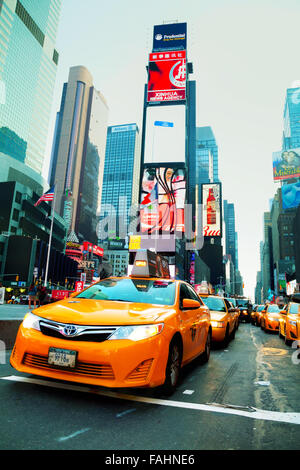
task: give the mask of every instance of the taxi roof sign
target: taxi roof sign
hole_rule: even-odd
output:
[[[132,277],[157,277],[161,278],[170,279],[170,276],[168,260],[160,255],[149,250],[139,250],[136,255],[133,267],[131,274]]]

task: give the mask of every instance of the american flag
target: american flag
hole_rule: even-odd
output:
[[[54,186],[47,191],[47,192],[42,195],[34,205],[34,206],[38,206],[42,201],[52,201],[54,197]]]

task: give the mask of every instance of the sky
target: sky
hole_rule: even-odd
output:
[[[60,55],[48,138],[47,157],[44,170],[47,175],[52,143],[56,113],[59,109],[63,84],[67,81],[70,66],[84,65],[92,74],[95,87],[104,95],[109,107],[109,126],[136,122],[141,129],[142,119],[144,85],[147,79],[146,68],[148,56],[152,48],[153,26],[165,22],[187,22],[187,45],[188,61],[193,63],[194,72],[189,78],[196,81],[197,105],[196,117],[198,126],[212,126],[219,148],[219,177],[222,182],[223,199],[234,203],[238,236],[239,268],[245,284],[244,293],[254,299],[256,274],[259,269],[259,244],[263,237],[263,213],[270,210],[270,202],[278,187],[272,176],[272,153],[281,149],[283,122],[283,112],[286,89],[300,84],[299,35],[300,0],[184,0],[151,0],[112,0],[108,2],[101,0],[63,0],[56,47]]]

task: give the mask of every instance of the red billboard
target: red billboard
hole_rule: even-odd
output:
[[[145,168],[142,183],[141,208],[140,206],[141,226],[142,232],[146,232],[151,233],[159,231],[171,233],[178,232],[184,232],[184,208],[186,192],[186,174],[184,168],[175,168],[162,167],[158,168]]]
[[[186,50],[180,51],[173,51],[153,53],[149,55],[148,81],[147,98],[148,102],[181,101],[186,99]]]

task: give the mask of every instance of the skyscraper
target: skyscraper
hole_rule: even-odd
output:
[[[291,88],[287,89],[285,102],[284,109],[283,124],[284,128],[283,133],[283,140],[282,144],[283,150],[291,149],[300,147],[300,87],[296,88]]]
[[[224,209],[225,235],[226,241],[226,254],[230,256],[236,270],[238,268],[237,263],[236,257],[237,251],[236,241],[237,235],[235,231],[235,212],[234,203],[229,203],[225,199],[223,203]]]
[[[61,6],[61,0],[45,0],[41,1],[25,0],[0,0],[0,150],[1,162],[0,177],[1,181],[9,180],[18,181],[36,190],[34,180],[39,180],[39,176],[42,172],[48,133],[48,127],[58,60],[58,53],[55,47],[56,36]],[[42,178],[38,183],[42,184]]]
[[[138,126],[134,123],[122,125],[112,126],[108,126],[103,181],[101,203],[101,216],[110,215],[115,211],[116,221],[120,218],[124,221],[123,227],[125,231],[129,221],[128,214],[130,206],[138,203],[139,190],[140,160],[140,148],[139,131]],[[110,239],[121,235],[120,228],[117,223],[115,228],[115,232],[109,234]],[[110,213],[109,205],[113,211]]]
[[[97,213],[100,209],[102,180],[104,164],[107,127],[108,107],[104,97],[93,85],[93,79],[89,71],[83,65],[70,68],[68,82],[64,84],[60,110],[57,115],[50,166],[49,183],[56,186],[56,211],[62,215],[68,224],[69,231],[73,231],[77,234],[79,241],[97,242],[96,228],[97,220]]]
[[[198,172],[200,168],[199,177],[208,179],[205,182],[211,181],[212,182],[219,182],[218,169],[218,146],[213,132],[211,127],[207,126],[203,127],[196,127],[196,157],[198,162],[197,164]]]

